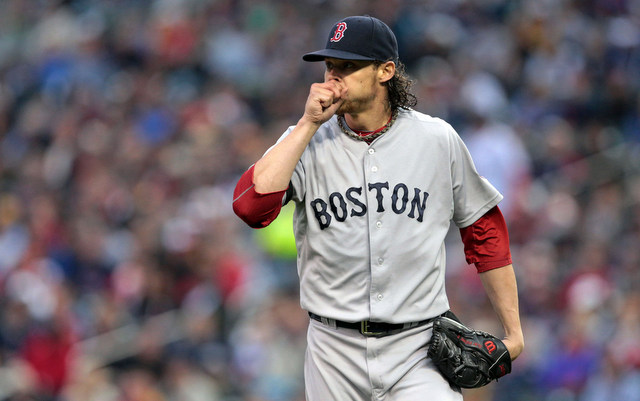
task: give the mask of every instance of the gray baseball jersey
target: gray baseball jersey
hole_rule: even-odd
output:
[[[295,201],[294,228],[297,247],[301,305],[304,309],[329,318],[352,322],[366,320],[400,323],[419,321],[443,313],[449,306],[445,291],[445,255],[444,240],[452,220],[459,227],[469,226],[498,203],[503,197],[489,182],[478,174],[465,145],[452,127],[442,120],[411,110],[401,109],[395,122],[388,131],[370,144],[353,139],[342,132],[335,116],[321,126],[311,140],[296,167],[287,199]],[[291,126],[280,139],[289,134]]]

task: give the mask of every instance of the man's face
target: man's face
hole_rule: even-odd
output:
[[[380,95],[382,87],[377,80],[377,67],[372,61],[346,60],[331,58],[325,58],[325,65],[326,67],[324,76],[325,82],[334,80],[348,88],[347,98],[335,114],[352,114],[361,112],[369,108],[373,101]]]

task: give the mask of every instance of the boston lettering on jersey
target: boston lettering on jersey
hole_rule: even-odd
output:
[[[367,212],[367,206],[362,202],[363,192],[363,187],[349,187],[344,194],[337,192],[332,192],[327,200],[316,198],[310,203],[322,231],[330,226],[333,219],[339,222],[343,222],[349,217],[357,217],[364,216]],[[399,215],[408,211],[407,217],[416,219],[419,223],[423,221],[426,204],[429,194],[417,188],[413,189],[413,198],[409,200],[411,194],[406,184],[400,182],[390,191],[389,182],[368,183],[367,190],[375,195],[376,200],[377,212],[385,212],[385,199],[391,192],[390,207],[393,212]]]

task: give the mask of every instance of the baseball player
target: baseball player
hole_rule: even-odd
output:
[[[522,352],[524,342],[519,317],[515,275],[513,271],[505,222],[497,205],[503,196],[485,179],[478,175],[466,147],[454,129],[443,120],[414,111],[415,98],[409,91],[410,83],[399,61],[396,38],[388,26],[372,16],[354,16],[335,23],[329,35],[325,49],[303,55],[305,61],[325,63],[324,82],[312,84],[302,117],[241,177],[234,192],[234,212],[253,228],[265,227],[276,218],[283,203],[295,202],[294,227],[297,248],[301,306],[310,314],[305,365],[305,387],[308,401],[345,400],[432,400],[462,400],[461,390],[439,372],[427,354],[434,319],[448,311],[449,305],[445,291],[445,239],[451,220],[460,228],[466,260],[476,266],[488,296],[505,331],[503,341],[512,360]]]

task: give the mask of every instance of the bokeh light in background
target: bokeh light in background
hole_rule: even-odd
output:
[[[640,3],[636,0],[444,0],[440,1],[206,0],[1,0],[0,5],[0,400],[11,401],[300,401],[304,399],[302,374],[307,316],[298,306],[295,255],[290,232],[290,209],[263,233],[248,228],[230,211],[234,182],[301,114],[310,83],[321,79],[322,66],[301,62],[301,54],[323,46],[330,25],[343,16],[369,13],[386,21],[397,34],[402,58],[415,82],[419,110],[450,121],[468,144],[480,171],[502,191],[520,289],[526,347],[512,374],[480,390],[466,392],[465,400],[640,401]],[[448,238],[448,291],[454,309],[470,326],[500,332],[473,268],[465,265],[456,229]]]

